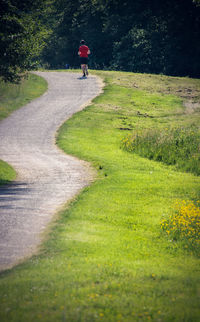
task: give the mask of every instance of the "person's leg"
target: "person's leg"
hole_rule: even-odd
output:
[[[86,70],[86,66],[87,65],[83,64],[81,66],[83,72],[83,76],[87,75],[85,74]]]
[[[84,76],[84,66],[85,65],[81,64],[81,68]]]
[[[84,65],[86,66],[86,74],[88,77],[88,65]]]

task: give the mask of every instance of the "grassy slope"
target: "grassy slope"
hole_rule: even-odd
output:
[[[1,321],[174,321],[198,321],[199,313],[198,301],[199,261],[194,255],[185,251],[162,235],[159,224],[163,214],[169,212],[175,199],[197,198],[199,193],[199,178],[189,174],[177,172],[170,167],[141,158],[120,149],[120,140],[129,132],[121,128],[161,127],[170,124],[197,122],[198,114],[188,116],[183,114],[182,97],[175,96],[173,92],[168,96],[164,96],[156,86],[156,82],[160,89],[161,78],[167,82],[169,89],[176,85],[176,78],[120,73],[97,73],[107,78],[107,85],[103,95],[95,99],[92,105],[74,116],[61,128],[57,142],[65,151],[90,161],[98,171],[98,177],[94,184],[83,191],[66,211],[61,214],[59,219],[43,249],[43,253],[10,271],[1,274]],[[183,79],[184,87],[194,86],[195,90],[199,85],[199,81]],[[155,118],[137,116],[137,110],[154,114]],[[141,88],[144,84],[148,88]]]
[[[41,95],[46,91],[47,87],[47,82],[42,78],[34,74],[30,74],[27,79],[25,79],[19,84],[3,83],[5,82],[0,81],[0,120],[7,117],[11,113],[15,110],[26,104],[35,98]],[[10,166],[9,166],[4,162],[0,161],[0,184],[4,184],[13,180],[16,175],[14,169]]]
[[[5,83],[1,81],[0,82],[0,120],[6,117],[12,112],[17,109],[26,104],[35,98],[39,97],[41,95],[46,91],[47,87],[47,83],[43,78],[38,76],[34,74],[29,74],[27,78],[23,80],[20,84]]]

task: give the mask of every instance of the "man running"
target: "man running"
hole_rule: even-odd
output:
[[[85,45],[85,41],[83,40],[81,40],[79,49],[78,54],[80,58],[81,68],[83,72],[83,76],[84,78],[87,74],[88,76],[88,56],[90,53],[90,49]]]

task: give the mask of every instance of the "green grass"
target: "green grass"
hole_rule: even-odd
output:
[[[159,223],[171,209],[175,199],[198,199],[200,178],[191,174],[178,172],[171,166],[167,166],[130,153],[120,148],[120,142],[132,129],[161,128],[170,125],[191,124],[199,121],[197,112],[190,115],[184,113],[183,98],[172,93],[165,95],[160,88],[159,76],[153,76],[112,72],[98,72],[97,74],[105,78],[106,84],[104,94],[95,99],[91,105],[75,115],[61,127],[57,140],[59,146],[69,153],[91,162],[97,173],[95,182],[83,191],[59,217],[42,249],[41,254],[11,270],[1,274],[0,284],[1,302],[1,321],[131,321],[199,321],[199,259],[192,252],[184,250],[178,242],[173,242],[163,234]],[[199,80],[183,79],[180,86],[193,86],[193,91],[197,91]],[[174,89],[176,82],[176,78],[160,76]],[[145,81],[145,88],[138,88],[142,76]],[[155,117],[144,117],[145,112]],[[132,88],[133,82],[137,87]],[[159,89],[155,85],[157,80]]]
[[[6,83],[1,80],[0,81],[0,120],[6,117],[15,110],[26,104],[35,98],[39,97],[41,95],[46,91],[47,87],[47,83],[43,78],[38,76],[34,74],[27,74],[29,75],[20,82],[22,83],[16,84],[10,83]]]
[[[10,83],[6,83],[0,80],[0,120],[6,118],[10,113],[26,104],[35,98],[39,97],[41,95],[46,91],[47,87],[47,82],[43,78],[38,76],[34,74],[27,74],[29,75],[20,82],[22,83],[16,84]],[[15,172],[13,168],[2,161],[0,161],[0,184],[4,184],[14,180],[15,176],[16,176]]]
[[[0,185],[8,183],[14,180],[16,176],[16,173],[12,167],[5,162],[1,160],[0,161]]]

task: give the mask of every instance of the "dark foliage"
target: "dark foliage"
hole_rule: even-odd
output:
[[[15,81],[20,73],[40,64],[49,68],[64,68],[67,63],[72,67],[79,67],[78,50],[80,39],[85,39],[91,51],[89,64],[91,68],[100,69],[112,69],[137,72],[156,73],[196,77],[200,77],[200,0],[194,0],[96,0],[0,0],[0,76],[9,81]]]
[[[166,0],[164,1],[156,0],[78,0],[70,1],[58,0],[55,5],[57,12],[56,18],[57,24],[47,48],[44,52],[42,57],[43,63],[48,63],[49,67],[64,67],[67,62],[72,67],[79,67],[79,62],[77,54],[80,39],[85,39],[91,50],[90,64],[90,68],[113,69],[137,72],[160,73],[175,75],[198,77],[200,76],[200,9],[198,0]]]
[[[49,33],[49,29],[47,27],[47,20],[45,20],[49,12],[49,6],[50,1],[46,0],[1,0],[0,18],[0,76],[6,81],[16,81],[20,79],[20,73],[33,67],[35,63],[36,58],[42,50],[45,44],[44,40],[46,39]]]

